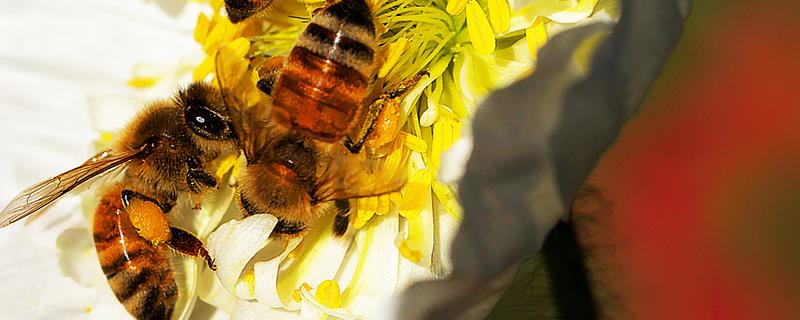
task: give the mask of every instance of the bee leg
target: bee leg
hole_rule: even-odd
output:
[[[259,70],[258,69],[259,80],[257,84],[258,89],[268,95],[271,95],[272,90],[276,80],[280,72],[284,65],[285,58],[282,56],[274,56],[268,58],[261,64]]]
[[[171,204],[162,205],[161,203],[154,199],[130,190],[123,190],[121,194],[123,207],[127,212],[134,228],[141,237],[149,241],[155,246],[163,243],[182,253],[204,258],[212,270],[217,269],[213,261],[200,240],[190,233],[180,229],[170,226],[166,214],[173,208]]]
[[[187,164],[189,169],[186,176],[187,185],[192,192],[198,193],[202,191],[203,187],[213,188],[217,186],[217,182],[215,177],[211,174],[202,168],[202,166],[199,161],[196,157],[189,157],[187,160]]]
[[[349,226],[349,222],[350,208],[348,200],[335,200],[334,204],[337,210],[337,214],[334,218],[333,231],[336,236],[341,236],[345,234]]]
[[[424,77],[428,75],[428,71],[424,71],[418,73],[410,79],[401,82],[392,86],[383,92],[369,107],[365,120],[354,138],[346,137],[344,141],[345,146],[351,153],[358,154],[366,142],[370,149],[376,149],[384,145],[393,140],[398,132],[399,127],[400,99]]]
[[[296,221],[292,221],[284,219],[279,218],[277,224],[273,230],[273,234],[277,236],[282,237],[288,238],[292,236],[296,235],[304,231],[307,226],[302,222]]]
[[[225,0],[225,5],[229,20],[234,23],[240,22],[266,9],[272,2],[272,0]]]
[[[165,244],[177,251],[191,256],[200,257],[204,259],[211,270],[216,270],[216,265],[201,241],[190,233],[179,228],[171,227],[170,231],[172,235],[170,239]]]

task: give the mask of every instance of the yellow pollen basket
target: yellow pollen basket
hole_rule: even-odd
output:
[[[152,202],[139,199],[131,199],[129,204],[126,208],[132,224],[137,229],[140,236],[156,244],[169,240],[171,235],[170,232],[169,222],[166,215],[162,212],[161,208]]]

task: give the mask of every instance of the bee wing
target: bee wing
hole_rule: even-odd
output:
[[[38,212],[65,194],[87,181],[98,175],[119,167],[139,155],[142,150],[135,150],[121,154],[113,154],[107,150],[96,155],[79,166],[52,178],[36,184],[26,189],[16,196],[0,213],[0,227],[5,227],[25,217]]]
[[[271,104],[271,100],[267,95],[262,95],[262,99],[254,106],[248,107],[243,103],[243,99],[235,95],[235,85],[240,82],[225,66],[222,56],[222,51],[220,48],[215,57],[215,75],[222,97],[227,109],[230,113],[234,128],[239,136],[239,148],[243,150],[248,161],[256,159],[257,155],[261,153],[267,144],[269,129],[265,126],[270,116]]]
[[[342,147],[340,152],[328,160],[327,167],[316,188],[315,197],[320,202],[335,200],[361,198],[382,195],[400,190],[408,179],[408,169],[409,153],[406,148],[398,148],[384,158],[374,158],[361,154],[352,154]]]

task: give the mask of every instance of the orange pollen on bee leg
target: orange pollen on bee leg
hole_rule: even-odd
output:
[[[171,236],[169,222],[166,215],[162,212],[161,208],[152,202],[138,199],[132,199],[127,209],[131,222],[140,236],[156,244],[169,240]]]
[[[400,104],[398,100],[388,100],[383,102],[384,104],[383,109],[376,120],[371,134],[367,138],[365,142],[365,147],[376,149],[386,145],[395,139],[399,132]]]

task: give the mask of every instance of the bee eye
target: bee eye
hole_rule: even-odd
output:
[[[204,106],[190,106],[185,111],[185,119],[191,130],[195,133],[205,138],[213,140],[220,140],[229,139],[233,132],[230,122],[225,120],[222,116]]]

